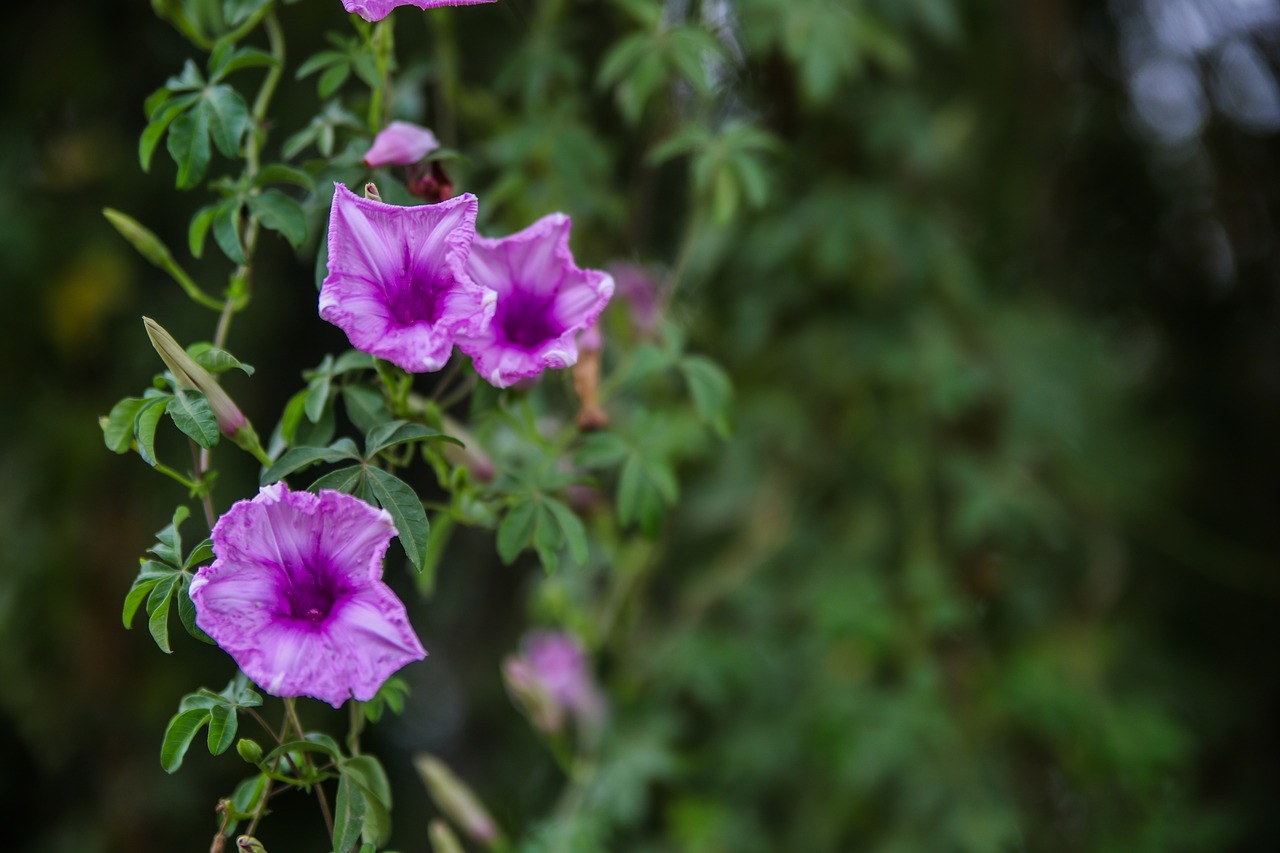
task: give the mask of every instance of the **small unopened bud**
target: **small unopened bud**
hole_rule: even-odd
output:
[[[599,389],[601,365],[601,352],[603,348],[603,339],[596,325],[593,325],[581,333],[578,338],[579,358],[571,369],[574,390],[580,401],[577,423],[580,429],[587,430],[601,429],[609,424],[609,418],[599,401]]]
[[[150,318],[144,317],[144,326],[152,344],[179,386],[198,390],[206,397],[217,421],[220,432],[268,466],[271,462],[261,447],[259,440],[250,423],[211,373],[195,361],[162,326]]]
[[[364,188],[364,197],[369,200],[382,201],[380,194],[375,184],[369,181]]]
[[[116,229],[144,257],[153,264],[163,268],[172,262],[171,253],[159,238],[154,233],[126,214],[111,208],[103,208],[103,214]]]
[[[464,853],[464,849],[454,833],[443,821],[433,820],[429,826],[429,837],[434,853]]]
[[[393,121],[375,137],[374,141],[364,158],[364,164],[370,168],[392,165],[409,165],[420,161],[430,152],[440,147],[437,139],[431,130],[412,123],[401,121]]]
[[[256,741],[247,738],[243,738],[237,741],[236,748],[238,753],[242,759],[251,764],[258,764],[262,759],[263,753],[263,749]]]
[[[525,660],[515,657],[508,657],[502,665],[503,680],[512,699],[525,713],[536,728],[551,735],[562,730],[564,723],[564,708],[541,681]]]
[[[414,757],[414,764],[440,811],[454,822],[467,836],[480,843],[488,845],[500,838],[496,823],[471,789],[442,762],[430,754],[422,753]]]
[[[236,838],[236,844],[237,850],[241,853],[267,853],[266,848],[254,837],[246,835],[242,835]]]

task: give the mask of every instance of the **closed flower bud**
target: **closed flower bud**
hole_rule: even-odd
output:
[[[433,820],[429,826],[429,837],[434,853],[464,853],[464,849],[454,833],[443,821]]]
[[[255,741],[251,739],[243,738],[237,741],[236,747],[237,751],[243,760],[251,764],[257,764],[262,760],[263,752],[262,747]]]
[[[180,387],[197,390],[205,396],[215,416],[220,432],[268,466],[271,462],[261,447],[257,436],[248,420],[220,385],[212,374],[193,359],[162,326],[150,318],[144,317],[144,325],[153,346]]]
[[[490,845],[500,837],[496,823],[471,789],[442,762],[430,754],[423,753],[416,756],[414,760],[415,766],[440,811],[454,822],[467,836],[480,843]]]
[[[375,137],[374,141],[364,158],[365,165],[370,168],[395,165],[406,166],[420,161],[429,153],[440,147],[437,139],[431,130],[412,123],[401,121],[393,121]]]

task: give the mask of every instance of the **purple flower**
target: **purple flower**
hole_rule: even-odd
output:
[[[378,21],[385,17],[397,6],[410,5],[423,9],[427,9],[446,6],[471,5],[482,3],[495,2],[495,0],[342,0],[345,11],[358,14],[367,21]]]
[[[262,488],[254,499],[238,501],[219,520],[212,533],[215,562],[200,569],[189,586],[198,626],[228,652],[248,677],[274,696],[311,696],[338,707],[351,696],[362,701],[370,700],[389,676],[407,663],[424,658],[426,654],[410,626],[404,605],[382,580],[382,561],[395,529],[390,515],[354,497],[335,491],[293,492],[282,482]]]
[[[495,293],[472,282],[465,265],[475,237],[476,197],[468,193],[434,205],[401,207],[357,196],[340,183],[335,188],[329,226],[328,273],[320,291],[319,316],[343,329],[354,347],[394,363],[413,373],[440,370],[450,355],[456,333],[481,333],[494,312]]]
[[[662,320],[664,286],[660,283],[664,277],[660,271],[626,262],[610,265],[609,270],[616,282],[618,295],[629,303],[631,308],[630,315],[634,327],[642,338],[653,338],[658,331]]]
[[[431,130],[412,123],[400,121],[393,121],[375,137],[373,144],[365,155],[364,162],[367,167],[374,168],[389,165],[410,165],[419,161],[432,151],[440,147],[437,139]]]
[[[501,239],[476,238],[466,268],[475,282],[496,292],[498,304],[492,321],[486,329],[458,334],[458,347],[473,358],[477,372],[494,386],[507,387],[520,380],[535,377],[547,368],[564,368],[577,362],[576,334],[594,323],[614,291],[613,279],[605,272],[577,268],[569,246],[570,218],[560,213],[548,215],[519,233]]]
[[[603,719],[605,707],[604,700],[591,676],[588,658],[577,639],[562,632],[535,632],[524,637],[521,656],[508,658],[504,663],[504,675],[508,688],[527,711],[537,727],[547,732],[558,732],[562,727],[566,712],[588,727],[596,727]]]

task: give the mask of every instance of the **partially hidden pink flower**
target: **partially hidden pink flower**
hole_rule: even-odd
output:
[[[411,165],[423,159],[426,155],[440,147],[439,142],[431,130],[409,122],[393,121],[375,137],[372,145],[364,157],[364,164],[370,168]]]
[[[605,272],[577,268],[569,246],[571,220],[558,212],[544,217],[522,231],[502,239],[476,238],[466,267],[475,283],[497,292],[497,306],[491,323],[485,329],[458,334],[458,348],[473,358],[477,372],[495,387],[507,387],[520,380],[535,377],[548,368],[565,368],[578,360],[577,334],[593,324],[615,290],[612,278]]]
[[[577,639],[566,633],[541,630],[527,635],[522,642],[521,654],[504,661],[503,674],[508,688],[529,714],[532,721],[541,730],[554,733],[562,730],[566,715],[588,728],[595,728],[604,720],[605,700],[591,675],[589,660]]]
[[[381,579],[383,558],[396,531],[390,515],[354,497],[337,491],[293,492],[282,482],[262,488],[254,499],[238,501],[219,519],[212,532],[215,561],[199,570],[189,586],[198,626],[234,659],[247,676],[271,694],[284,697],[311,696],[338,707],[350,697],[367,702],[396,670],[427,655],[410,625],[404,605]]]
[[[394,363],[411,372],[438,371],[448,359],[457,333],[478,334],[487,326],[495,310],[495,292],[474,283],[465,266],[475,238],[476,197],[468,193],[437,204],[403,207],[359,197],[339,183],[335,188],[329,224],[328,271],[319,298],[320,317],[344,329],[353,347]]]
[[[473,5],[483,3],[495,2],[495,0],[342,0],[346,12],[358,14],[367,21],[377,21],[387,16],[395,7],[405,5],[415,6],[421,9],[428,9],[446,6]]]

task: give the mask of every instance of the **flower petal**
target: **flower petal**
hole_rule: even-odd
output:
[[[350,13],[356,13],[366,20],[371,22],[380,20],[388,15],[395,7],[403,5],[412,5],[424,10],[443,6],[474,5],[484,3],[495,2],[495,0],[342,0],[345,10]]]

